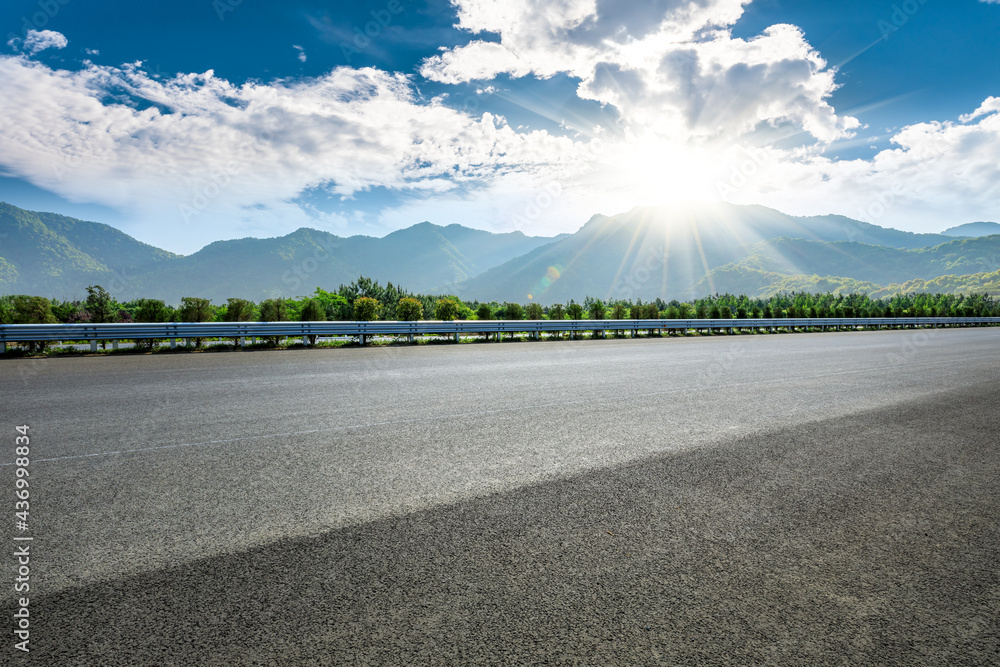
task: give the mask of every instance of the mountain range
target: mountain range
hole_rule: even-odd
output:
[[[554,237],[531,237],[519,232],[497,234],[456,225],[441,226],[424,222],[379,238],[364,236],[341,237],[306,227],[279,238],[217,241],[186,257],[145,244],[110,226],[49,213],[38,213],[0,202],[0,294],[25,293],[64,299],[84,298],[86,285],[101,284],[121,301],[139,297],[159,298],[176,305],[182,296],[201,296],[219,303],[230,297],[255,299],[309,295],[318,285],[330,291],[363,275],[416,292],[454,294],[468,300],[556,303],[591,296],[599,298],[688,299],[720,291],[761,296],[784,290],[881,292],[894,289],[952,291],[944,288],[1000,293],[1000,233],[987,235],[997,223],[971,223],[936,234],[915,234],[837,216],[793,217],[765,207],[722,204],[669,208],[639,208],[614,216],[594,215],[578,232]]]

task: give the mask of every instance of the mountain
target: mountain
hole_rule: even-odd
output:
[[[960,237],[977,237],[1000,234],[1000,223],[992,222],[972,222],[950,228],[942,232],[942,235]]]
[[[332,290],[363,275],[382,282],[392,282],[414,292],[448,292],[454,285],[508,260],[562,238],[530,237],[518,232],[499,234],[453,225],[444,227],[425,222],[380,238],[361,236],[343,238],[318,230],[303,228],[283,237],[264,239],[249,238],[215,242],[190,255],[180,256],[148,246],[109,226],[51,214],[26,211],[7,204],[0,204],[0,293],[31,293],[63,299],[81,298],[88,284],[101,284],[120,300],[142,297],[159,298],[176,305],[182,296],[201,296],[219,303],[236,296],[257,300],[272,297],[292,297],[311,293],[318,285]]]
[[[895,258],[907,256],[898,254],[955,240],[939,234],[917,234],[884,228],[840,216],[793,217],[765,207],[721,204],[683,208],[640,208],[615,216],[594,216],[579,232],[508,262],[471,279],[461,286],[458,294],[469,298],[504,301],[535,299],[548,303],[579,299],[586,295],[602,298],[689,298],[707,293],[702,282],[715,268],[738,263],[757,253],[759,265],[750,268],[784,274],[814,274],[840,276],[868,282],[874,279],[864,275],[865,261],[878,261],[860,250],[844,255],[844,248],[876,248]],[[780,238],[795,241],[771,253],[757,244]],[[840,271],[840,261],[851,266],[850,271]],[[810,268],[821,260],[824,269]]]
[[[439,226],[426,221],[379,238],[364,236],[341,237],[306,227],[279,238],[219,240],[190,255],[179,256],[142,243],[109,226],[0,204],[0,293],[26,293],[66,299],[83,298],[87,284],[101,284],[120,300],[152,296],[176,305],[183,296],[200,296],[220,303],[233,296],[259,301],[271,297],[295,297],[312,293],[317,286],[332,290],[362,275],[421,293],[453,293],[470,300],[555,303],[592,296],[597,298],[688,299],[716,292],[744,293],[763,296],[779,291],[877,292],[893,286],[906,289],[952,287],[993,289],[1000,256],[1000,235],[969,238],[980,223],[958,227],[966,235],[916,234],[885,228],[839,216],[793,217],[765,207],[723,204],[677,208],[638,208],[616,216],[595,215],[576,233],[551,238],[527,236],[520,232],[496,234],[457,225]]]
[[[52,213],[31,212],[0,202],[0,291],[8,293],[20,291],[35,294],[61,294],[80,297],[87,285],[97,282],[107,285],[121,282],[121,275],[152,270],[176,260],[179,256],[140,242],[120,231],[104,224],[79,220]]]

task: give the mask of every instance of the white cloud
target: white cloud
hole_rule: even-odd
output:
[[[68,45],[68,40],[64,35],[58,32],[49,30],[40,30],[31,29],[27,33],[23,40],[19,38],[13,38],[7,42],[9,46],[29,55],[33,55],[43,50],[50,48],[62,49]]]
[[[736,190],[732,199],[744,203],[765,203],[792,213],[807,214],[838,213],[877,224],[916,231],[938,231],[954,224],[976,220],[1000,220],[1000,105],[997,98],[988,98],[978,110],[953,121],[933,121],[907,126],[892,137],[895,148],[882,151],[871,160],[836,161],[817,157],[787,155],[770,163],[745,187]]]
[[[521,78],[530,74],[543,78],[563,73],[580,78],[579,97],[613,105],[633,133],[654,135],[673,141],[733,141],[764,127],[782,126],[790,133],[803,132],[824,143],[850,135],[858,120],[839,116],[826,100],[836,88],[833,70],[806,41],[802,32],[794,26],[776,25],[751,40],[734,39],[727,28],[739,19],[748,0],[663,0],[647,3],[615,3],[608,0],[564,0],[546,4],[523,0],[452,0],[458,11],[458,27],[476,33],[487,31],[500,34],[500,43],[477,41],[426,59],[420,70],[423,76],[446,84],[490,79],[502,73]]]
[[[302,46],[297,45],[293,45],[293,48],[298,51],[297,59],[302,62],[307,62],[307,57]]]
[[[476,119],[435,102],[418,102],[407,77],[378,70],[339,68],[317,79],[236,86],[209,73],[180,75],[167,81],[152,78],[136,64],[115,68],[89,64],[78,72],[55,70],[22,57],[0,57],[0,118],[0,168],[75,201],[96,202],[125,209],[149,224],[129,231],[163,243],[178,227],[190,245],[249,233],[258,221],[275,233],[314,223],[298,206],[288,203],[308,188],[323,187],[342,197],[379,186],[402,191],[444,192],[462,183],[486,182],[504,173],[526,171],[572,159],[575,143],[540,132],[518,134],[501,119],[486,113]]]

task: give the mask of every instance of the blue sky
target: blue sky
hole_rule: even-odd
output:
[[[609,1],[380,0],[350,3],[207,0],[150,3],[68,0],[6,1],[0,9],[0,201],[109,223],[149,243],[187,254],[216,239],[282,235],[302,226],[377,236],[422,221],[542,235],[576,230],[594,213],[612,214],[640,205],[720,200],[768,205],[793,214],[837,213],[911,231],[936,231],[972,220],[1000,220],[1000,4],[975,0],[792,2],[779,0]]]

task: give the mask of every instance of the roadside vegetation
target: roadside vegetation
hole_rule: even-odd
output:
[[[121,303],[99,285],[88,286],[86,301],[62,301],[29,295],[0,295],[0,324],[213,322],[487,320],[591,320],[609,323],[596,327],[592,336],[615,330],[609,321],[627,319],[662,320],[706,319],[735,319],[933,317],[1000,317],[1000,303],[988,294],[901,293],[876,299],[866,294],[784,292],[765,298],[718,294],[688,301],[660,301],[603,300],[587,296],[583,301],[544,305],[534,301],[526,303],[464,301],[454,296],[414,294],[390,283],[384,286],[363,276],[330,292],[318,286],[312,294],[297,299],[273,298],[257,303],[235,297],[217,305],[198,297],[184,297],[178,305],[167,304],[160,300],[141,298]],[[31,354],[45,350],[45,343],[26,344],[24,352]],[[254,342],[250,345],[277,346],[283,339],[275,337]],[[135,341],[138,349],[153,350],[160,341]],[[200,348],[204,341],[195,339],[194,346]]]

